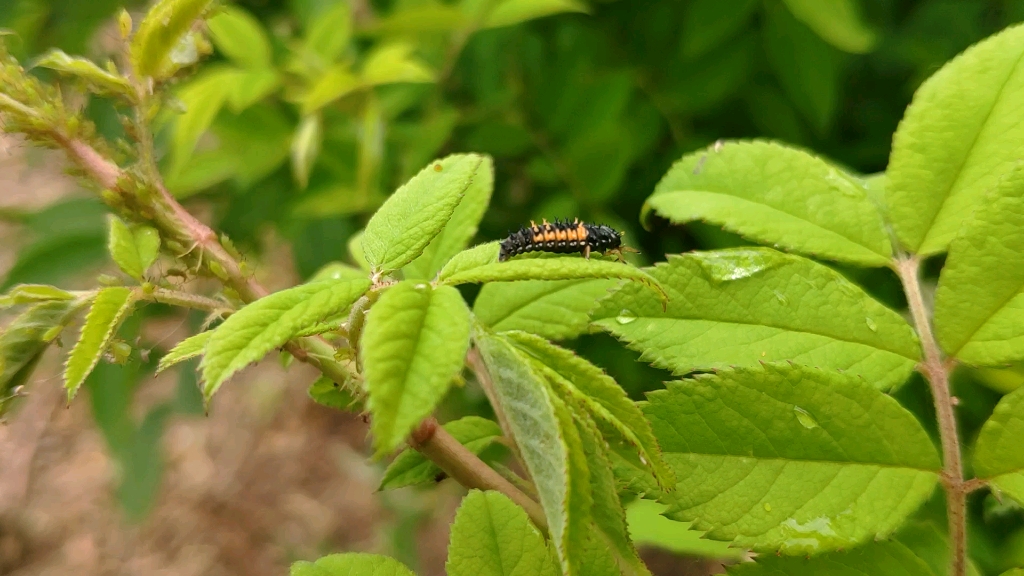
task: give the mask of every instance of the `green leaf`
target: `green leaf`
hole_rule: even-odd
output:
[[[785,4],[796,18],[808,26],[819,36],[834,46],[846,52],[861,54],[868,52],[876,45],[877,37],[862,21],[858,0],[784,0]]]
[[[463,270],[458,270],[466,262],[460,262],[457,268],[455,258],[441,271],[439,278],[444,284],[453,285],[472,283],[505,282],[523,280],[615,279],[624,279],[639,283],[647,287],[663,298],[666,294],[656,280],[642,270],[627,264],[593,258],[587,259],[580,257],[554,257],[550,258],[524,258],[484,264]]]
[[[9,290],[7,294],[0,296],[0,308],[17,305],[58,300],[74,300],[76,295],[53,286],[33,284],[21,284],[13,287]]]
[[[394,83],[429,83],[435,81],[435,74],[426,63],[412,56],[416,46],[403,42],[393,42],[377,47],[368,54],[364,62],[360,76],[362,83],[369,86]]]
[[[566,12],[585,13],[589,12],[587,5],[579,0],[505,0],[490,10],[485,22],[485,28],[494,28],[513,25],[530,20]]]
[[[463,500],[452,525],[446,570],[448,576],[559,576],[559,571],[553,561],[543,536],[531,522],[524,511],[501,493],[472,490]]]
[[[690,529],[690,523],[673,521],[661,514],[667,510],[667,506],[648,500],[636,500],[627,507],[626,511],[629,533],[636,544],[642,546],[654,546],[680,555],[737,560],[744,559],[745,550],[731,547],[726,543],[705,539],[702,532]]]
[[[132,289],[125,287],[107,287],[98,292],[87,315],[78,340],[72,349],[65,364],[64,379],[64,386],[67,390],[69,402],[73,399],[79,388],[100,360],[120,324],[133,308],[134,301]]]
[[[439,234],[433,239],[420,256],[404,267],[403,271],[406,279],[433,279],[440,269],[455,255],[464,249],[475,235],[481,219],[488,206],[493,189],[494,173],[493,160],[489,157],[484,155],[482,161],[478,166],[470,184],[447,224]]]
[[[351,7],[348,2],[336,2],[331,8],[314,19],[306,35],[305,48],[309,51],[317,55],[325,62],[334,62],[348,46],[350,42],[352,27]]]
[[[160,79],[171,66],[168,60],[172,51],[178,43],[191,29],[194,21],[202,15],[210,4],[212,0],[161,0],[149,10],[135,33],[130,46],[130,55],[136,74],[141,77],[149,76]]]
[[[608,425],[638,453],[641,460],[647,464],[664,490],[671,490],[675,483],[674,475],[663,459],[649,422],[645,419],[642,412],[619,385],[599,368],[568,350],[554,345],[539,337],[523,332],[509,332],[505,336],[526,355],[554,372],[553,387],[555,391],[566,390],[573,403],[580,404],[598,421]]]
[[[363,553],[345,553],[325,556],[313,562],[302,561],[293,563],[290,570],[290,576],[417,576],[399,561],[385,556]]]
[[[590,319],[590,313],[598,306],[598,301],[608,295],[610,291],[620,285],[622,281],[605,279],[587,279],[581,280],[501,282],[484,284],[474,303],[474,314],[480,322],[497,332],[519,330],[532,333],[551,340],[560,340],[574,338],[586,332]]]
[[[8,409],[13,391],[24,383],[35,367],[43,353],[55,337],[52,332],[67,324],[71,316],[77,309],[77,302],[70,300],[53,300],[35,304],[25,310],[8,323],[0,332],[0,416]]]
[[[945,65],[918,89],[894,137],[887,176],[886,198],[890,217],[897,237],[906,248],[922,256],[942,252],[960,229],[963,220],[1019,161],[1024,151],[1024,124],[1019,122],[1019,112],[1024,105],[1024,25],[1008,28],[975,45]]]
[[[363,86],[358,77],[353,74],[347,66],[338,65],[330,68],[318,76],[310,89],[303,96],[301,100],[302,114],[307,116]]]
[[[132,229],[116,216],[109,214],[108,219],[109,225],[108,250],[120,269],[133,278],[143,282],[146,271],[155,261],[159,254],[160,242],[159,233],[153,228],[146,226],[136,226]]]
[[[417,258],[430,243],[443,229],[472,183],[485,157],[473,154],[459,154],[449,156],[426,167],[393,194],[387,200],[368,222],[362,237],[362,246],[366,259],[374,271],[387,273],[398,269]]]
[[[90,88],[100,94],[109,94],[127,97],[129,101],[135,101],[137,95],[128,79],[115,72],[102,69],[90,60],[80,57],[72,57],[58,49],[52,49],[34,61],[34,66],[52,69],[62,74],[83,80]]]
[[[204,331],[188,337],[180,342],[164,356],[159,361],[156,372],[158,374],[172,366],[203,354],[214,331]]]
[[[436,481],[443,471],[420,453],[411,449],[406,449],[396,457],[386,470],[379,486],[379,490],[395,489],[412,485],[427,484]],[[478,456],[496,446],[500,446],[502,432],[498,424],[490,420],[475,416],[468,416],[445,424],[443,428],[468,449]]]
[[[207,23],[214,43],[219,51],[243,68],[263,69],[271,67],[271,48],[269,40],[258,20],[245,10],[232,6],[224,6]]]
[[[723,43],[747,25],[759,3],[755,0],[740,0],[725,4],[717,0],[695,0],[688,3],[684,9],[681,36],[683,55],[688,58],[696,57]]]
[[[223,382],[249,364],[259,360],[272,350],[284,345],[303,329],[352,304],[371,286],[369,280],[325,281],[301,285],[269,295],[246,306],[232,315],[212,332],[201,365],[207,403]]]
[[[559,432],[568,453],[566,487],[565,529],[560,539],[555,541],[555,548],[560,558],[563,574],[573,576],[589,576],[598,571],[594,562],[614,567],[617,561],[605,542],[600,540],[593,529],[593,513],[594,503],[591,481],[591,474],[580,431],[576,426],[571,409],[556,394],[551,399],[559,427]]]
[[[358,401],[346,388],[341,386],[329,378],[321,375],[307,390],[308,396],[317,403],[337,410],[348,411]]]
[[[237,71],[229,68],[211,66],[195,76],[185,85],[177,91],[177,97],[185,106],[185,111],[175,119],[171,142],[171,150],[173,166],[172,172],[178,172],[189,159],[201,135],[209,128],[228,96],[236,87]]]
[[[843,62],[842,54],[825,42],[780,5],[768,5],[766,23],[764,29],[764,50],[768,61],[782,88],[796,107],[820,136],[827,136],[839,107],[839,90],[843,75]]]
[[[868,197],[862,182],[828,163],[803,151],[768,142],[751,141],[725,143],[685,156],[670,169],[645,204],[644,219],[651,210],[676,223],[686,223],[700,220],[715,224],[759,242],[818,257],[867,266],[888,266],[892,251],[878,211]]]
[[[442,267],[437,276],[438,280],[443,281],[452,276],[489,264],[498,263],[500,245],[498,241],[493,241],[471,247],[456,254]]]
[[[742,248],[668,256],[668,262],[656,265],[649,273],[669,292],[668,308],[646,291],[627,285],[603,301],[593,315],[596,325],[626,342],[630,348],[642,352],[641,359],[679,375],[734,366],[755,366],[764,361],[789,361],[811,366],[839,370],[861,376],[879,390],[889,390],[904,383],[920,358],[920,347],[914,331],[900,315],[879,303],[834,270],[804,258],[764,248]]]
[[[435,289],[425,283],[403,281],[388,289],[370,309],[361,341],[360,352],[363,362],[366,385],[369,395],[367,406],[373,417],[371,427],[378,453],[390,452],[399,446],[420,421],[429,416],[448,389],[453,379],[462,369],[469,342],[469,311],[457,289],[442,286]]]
[[[229,92],[227,98],[228,107],[234,114],[239,114],[246,109],[267,97],[277,89],[281,83],[281,79],[278,73],[272,69],[256,69],[252,70],[236,70],[233,79],[233,87]],[[251,133],[249,137],[255,137]]]
[[[935,296],[934,324],[938,341],[947,354],[973,365],[997,365],[1024,358],[1024,238],[1024,165],[1018,165],[964,222],[961,232],[950,244],[948,257],[942,270]]]
[[[974,471],[977,477],[987,480],[995,488],[1008,495],[1019,503],[1024,504],[1024,446],[1020,443],[1024,433],[1024,387],[1002,397],[994,410],[992,415],[985,423],[979,433],[974,453]]]
[[[303,118],[295,132],[291,145],[291,161],[293,174],[300,187],[304,188],[308,185],[309,175],[320,152],[322,141],[322,122],[319,114],[313,114]]]
[[[476,333],[474,338],[493,381],[496,409],[503,413],[521,453],[523,461],[537,489],[540,501],[549,525],[549,532],[562,562],[566,559],[566,542],[570,532],[569,527],[570,488],[569,483],[569,449],[562,434],[553,398],[544,381],[531,369],[529,361],[524,357],[504,338],[486,333]]]
[[[645,410],[665,455],[679,479],[670,518],[694,522],[693,528],[708,531],[708,537],[759,550],[801,555],[849,547],[891,533],[933,492],[941,465],[933,443],[914,416],[893,399],[856,378],[806,367],[770,364],[762,368],[729,370],[669,384],[667,390],[652,392]]]

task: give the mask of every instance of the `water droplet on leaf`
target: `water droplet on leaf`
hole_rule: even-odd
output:
[[[772,508],[770,504],[769,503],[766,503],[762,506],[764,506],[764,510],[767,512],[771,512]]]
[[[628,324],[635,321],[637,317],[633,312],[627,309],[622,309],[616,319],[618,323],[623,325]]]
[[[819,425],[816,421],[810,414],[810,413],[798,406],[794,406],[794,410],[797,419],[806,429],[813,429],[819,427]]]
[[[877,325],[870,317],[864,319],[869,329],[873,332],[877,332]]]
[[[749,251],[730,251],[727,255],[712,253],[706,253],[696,256],[704,272],[710,277],[713,282],[724,282],[737,280],[753,276],[771,267],[771,263],[766,260],[763,253],[751,250]]]
[[[776,298],[781,304],[786,305],[788,304],[788,299],[784,294],[777,290],[774,290],[773,292]]]

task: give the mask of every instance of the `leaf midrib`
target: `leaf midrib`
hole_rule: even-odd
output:
[[[938,475],[941,471],[909,465],[902,465],[855,461],[838,461],[819,459],[810,459],[775,457],[744,456],[732,454],[722,454],[694,452],[663,451],[664,456],[675,456],[679,455],[686,456],[692,455],[699,456],[710,456],[737,459],[751,459],[761,462],[806,463],[827,465],[850,466],[865,466],[924,472]]]
[[[924,235],[914,251],[918,251],[927,244],[936,220],[950,198],[950,193],[963,176],[964,168],[975,153],[977,143],[985,129],[996,107],[1001,100],[1006,87],[1011,79],[1017,74],[1021,62],[1024,57],[1024,50],[1021,51],[996,94],[979,128],[973,137],[967,153],[957,168],[956,174],[951,180],[942,195],[943,201],[929,219]]]

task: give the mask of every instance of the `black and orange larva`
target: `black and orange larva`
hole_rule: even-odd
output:
[[[581,253],[588,259],[591,252],[616,253],[621,257],[622,248],[620,232],[608,226],[583,223],[577,219],[571,222],[556,220],[553,224],[543,220],[541,225],[531,222],[531,227],[524,227],[510,235],[500,243],[499,261],[528,252],[539,251],[555,253]]]

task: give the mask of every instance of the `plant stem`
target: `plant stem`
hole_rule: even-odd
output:
[[[966,572],[966,496],[970,485],[964,481],[962,462],[953,397],[950,392],[949,377],[949,367],[945,362],[930,325],[929,314],[922,295],[919,277],[919,259],[914,256],[905,256],[895,259],[895,269],[902,283],[908,303],[922,346],[924,358],[917,368],[929,382],[936,411],[943,453],[944,468],[942,478],[947,494],[947,512],[951,552],[951,562],[950,575],[955,576],[964,576]]]

